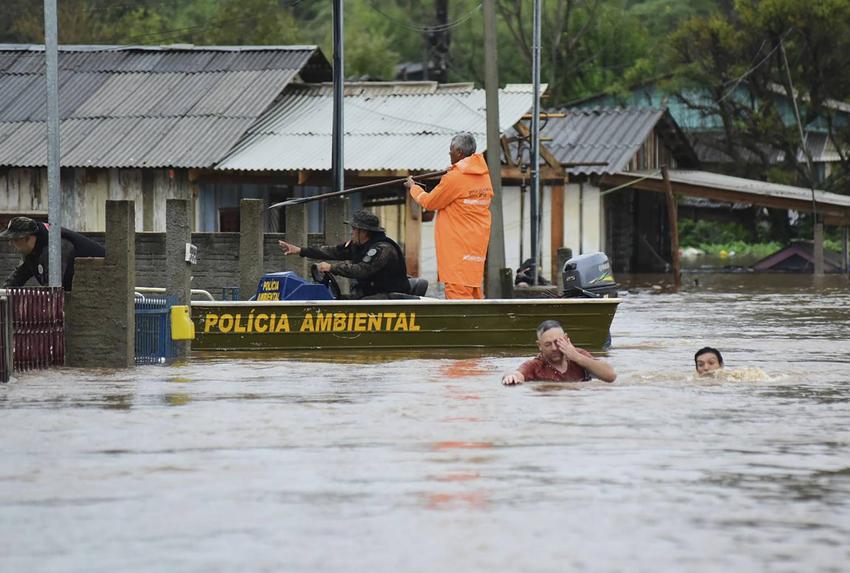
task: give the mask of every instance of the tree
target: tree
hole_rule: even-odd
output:
[[[729,158],[735,171],[752,177],[777,179],[783,177],[775,168],[775,158],[780,155],[786,179],[808,186],[815,185],[837,191],[846,191],[850,166],[847,150],[850,143],[850,114],[840,110],[841,102],[850,101],[850,81],[846,73],[850,59],[850,0],[824,0],[812,3],[789,0],[735,0],[731,14],[719,14],[691,19],[672,35],[667,60],[674,77],[668,85],[683,102],[719,127],[716,139],[704,141]],[[824,130],[840,156],[839,167],[823,181],[804,162],[798,160],[801,144],[793,113],[794,97],[800,106],[802,121],[809,131]]]

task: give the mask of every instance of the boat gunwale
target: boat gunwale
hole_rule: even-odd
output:
[[[371,307],[378,306],[432,306],[455,305],[493,306],[536,305],[544,304],[551,305],[583,305],[588,304],[599,305],[619,304],[623,299],[617,298],[584,299],[580,298],[531,298],[527,299],[455,299],[451,300],[439,299],[407,299],[389,300],[385,299],[363,300],[323,300],[281,301],[191,301],[191,307],[281,307],[338,306]]]

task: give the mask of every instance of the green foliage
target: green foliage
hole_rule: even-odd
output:
[[[749,258],[758,259],[766,257],[774,253],[782,248],[782,244],[778,242],[756,243],[750,243],[742,241],[732,241],[723,243],[704,243],[697,246],[708,256],[724,256],[724,254],[738,258]]]
[[[304,43],[320,45],[327,56],[331,56],[331,2],[323,0],[64,0],[60,1],[60,42],[70,43],[167,44],[175,43],[214,44],[273,44]],[[605,90],[616,90],[657,71],[664,36],[684,18],[705,12],[719,0],[545,0],[543,22],[542,77],[549,85],[547,104],[557,105]],[[435,24],[435,4],[414,0],[363,0],[345,2],[346,77],[393,80],[395,65],[406,62],[423,62],[428,55],[429,27]],[[480,0],[449,0],[449,80],[483,82],[483,21]],[[498,42],[501,83],[528,83],[531,79],[531,3],[527,0],[497,0]],[[0,5],[0,42],[42,42],[42,3],[23,0],[4,0]]]
[[[684,247],[698,247],[703,244],[723,244],[735,242],[746,242],[752,239],[751,233],[740,224],[729,222],[725,223],[703,220],[681,219],[679,223],[679,242]]]

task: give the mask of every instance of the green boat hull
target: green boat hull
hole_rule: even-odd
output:
[[[328,348],[363,349],[486,348],[502,349],[535,347],[535,328],[544,320],[553,319],[559,321],[577,346],[593,350],[600,350],[609,338],[609,329],[620,299],[521,299],[463,301],[431,300],[244,302],[193,302],[191,311],[196,333],[191,349],[199,351],[244,350],[290,350]]]

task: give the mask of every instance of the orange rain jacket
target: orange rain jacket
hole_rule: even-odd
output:
[[[484,267],[490,235],[491,217],[489,206],[494,195],[487,165],[483,155],[478,152],[455,163],[441,179],[440,183],[429,193],[416,185],[411,186],[410,193],[413,199],[425,209],[437,211],[435,230],[435,237],[438,273],[438,281],[474,287],[482,287]]]

